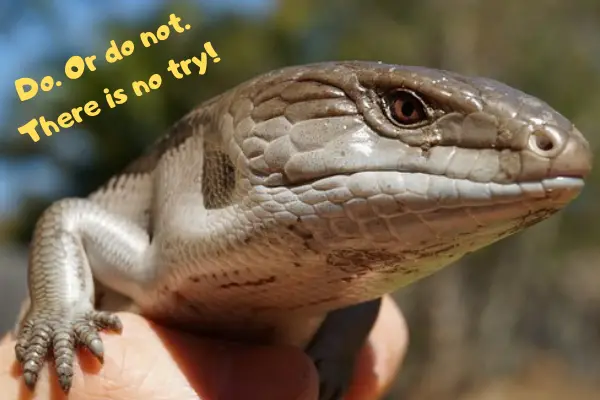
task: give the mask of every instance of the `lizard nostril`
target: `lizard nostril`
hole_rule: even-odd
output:
[[[540,155],[546,157],[552,157],[558,155],[563,146],[564,139],[558,131],[549,127],[534,130],[530,136],[529,142],[529,146],[531,150]]]

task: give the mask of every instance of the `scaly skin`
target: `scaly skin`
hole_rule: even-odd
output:
[[[591,167],[591,154],[585,138],[569,121],[540,100],[494,81],[431,69],[364,62],[340,62],[291,67],[261,75],[199,106],[175,125],[171,131],[148,152],[88,198],[58,200],[40,217],[33,240],[29,267],[30,307],[21,320],[16,351],[28,385],[33,388],[48,351],[54,354],[60,384],[65,391],[70,389],[75,344],[86,346],[100,358],[104,354],[98,329],[121,329],[119,320],[106,310],[128,310],[141,313],[160,322],[204,334],[259,343],[287,343],[304,347],[314,360],[322,376],[321,399],[341,398],[348,383],[354,354],[361,347],[378,311],[380,297],[438,270],[466,254],[541,221],[561,209],[578,194]]]

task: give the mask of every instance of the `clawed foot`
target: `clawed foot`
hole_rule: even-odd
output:
[[[33,390],[37,381],[39,373],[47,359],[48,353],[51,349],[54,360],[54,367],[58,376],[60,386],[65,393],[71,389],[75,351],[78,346],[84,346],[102,362],[104,353],[104,347],[98,331],[105,329],[121,333],[122,327],[120,319],[111,313],[91,310],[86,312],[73,315],[72,313],[57,313],[47,314],[33,312],[25,321],[17,336],[17,343],[15,347],[16,357],[23,369],[23,377],[27,386]]]

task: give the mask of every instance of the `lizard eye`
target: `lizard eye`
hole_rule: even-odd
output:
[[[387,110],[390,118],[397,123],[403,126],[412,126],[423,122],[428,119],[428,114],[426,110],[426,106],[422,100],[413,93],[405,90],[398,90],[391,93],[386,101],[387,105]]]

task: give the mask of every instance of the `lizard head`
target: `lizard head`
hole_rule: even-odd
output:
[[[588,143],[572,123],[548,105],[533,97],[493,80],[467,77],[446,71],[364,62],[340,62],[289,68],[262,76],[239,87],[229,99],[219,126],[236,178],[231,194],[234,203],[252,217],[254,227],[265,222],[286,226],[305,243],[307,248],[323,256],[327,265],[358,276],[385,270],[406,275],[422,276],[476,249],[519,231],[552,215],[578,195],[591,166],[592,157]]]

